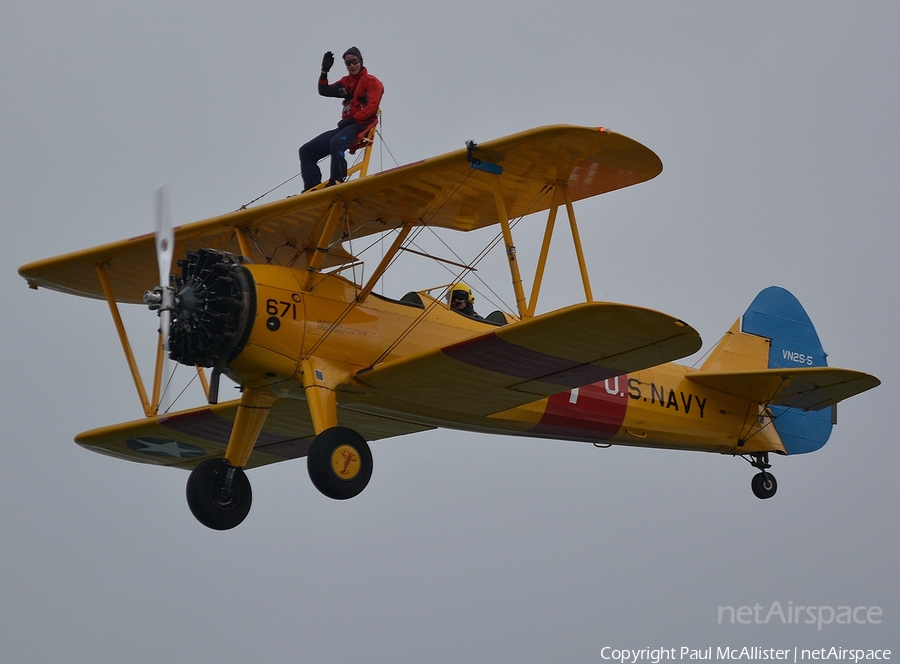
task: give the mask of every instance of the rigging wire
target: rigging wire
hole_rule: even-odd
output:
[[[420,229],[428,228],[460,262],[467,266],[456,274],[453,280],[441,293],[439,298],[435,298],[385,350],[370,366],[374,366],[382,361],[422,322],[430,311],[436,306],[439,299],[443,298],[451,286],[461,280],[468,271],[474,274],[474,269],[502,239],[502,233],[498,234],[476,257],[473,261],[466,263],[441,239],[424,221]],[[525,208],[524,212],[509,225],[511,231],[522,219],[530,213],[539,198],[548,191],[547,186],[538,191]],[[476,274],[475,277],[502,302],[504,301]],[[450,195],[452,196],[465,181],[469,177],[467,176]],[[414,243],[415,237],[407,241],[418,248]],[[443,264],[444,268],[453,273],[447,266]],[[398,258],[396,254],[391,263]],[[433,216],[441,209],[437,209]]]
[[[327,338],[337,329],[340,324],[353,309],[357,303],[355,299],[348,303],[345,308],[307,353],[306,358],[310,357]],[[469,170],[462,179],[444,198],[430,216],[434,218],[453,197],[472,174]],[[427,227],[428,222],[423,218],[420,225],[413,228],[411,232],[412,238],[408,238],[407,241],[414,241],[423,228]],[[410,323],[406,333],[400,335],[402,340],[423,318],[426,311]],[[399,338],[374,362],[373,366],[381,361],[383,357],[399,343]],[[400,253],[398,250],[386,267],[385,272],[395,263]]]
[[[473,261],[467,263],[430,227],[429,222],[423,217],[408,239],[407,244],[421,249],[415,242],[423,229],[427,228],[438,241],[464,266],[459,273],[454,273],[446,264],[440,263],[447,271],[454,275],[454,279],[448,287],[462,279],[467,273],[471,273],[480,284],[496,298],[492,303],[510,311],[509,304],[483,279],[475,273],[475,268],[502,240],[503,234],[499,233],[478,253]],[[436,298],[382,354],[373,364],[377,364],[395,348],[424,318],[437,302]],[[357,303],[353,300],[343,311],[309,351],[309,356],[327,339]],[[548,192],[547,186],[535,193],[520,216],[510,223],[510,230],[529,214],[539,198]],[[434,218],[463,185],[468,179],[472,171],[469,171],[463,179],[449,192],[430,216]],[[380,128],[376,128],[376,133],[380,140],[380,166],[383,171],[383,150],[387,150],[394,163],[398,163],[386,142]],[[340,241],[347,241],[352,256],[352,240],[351,223],[345,209],[343,223],[345,229],[344,236]],[[301,173],[297,173],[280,184],[241,207],[243,209],[296,178]],[[284,246],[278,247],[269,255],[262,251],[257,237],[253,236],[253,240],[256,247],[269,263],[273,262],[277,251]],[[380,243],[384,255],[383,243],[384,237],[383,232],[378,239],[361,251],[360,256],[376,244]],[[394,265],[400,254],[399,250],[391,259],[385,271]],[[354,283],[356,281],[356,264],[352,267]],[[383,128],[383,119],[379,124]],[[382,294],[385,287],[382,282]],[[357,164],[361,157],[357,156]],[[399,232],[399,226],[395,230]]]
[[[753,416],[753,418],[758,419],[765,417],[765,423],[759,425],[758,429],[749,434],[746,438],[741,438],[744,442],[748,441],[770,426],[774,427],[777,419],[783,414],[793,409],[807,411],[798,405],[810,393],[810,391],[797,393],[794,400],[790,405],[784,401],[778,406],[785,409],[780,413],[775,413],[771,410],[772,402],[758,402],[763,408],[764,413]],[[781,382],[772,393],[771,399],[774,399],[780,389],[787,381],[786,377],[782,376]],[[749,413],[745,422],[749,426],[748,433],[752,428],[751,417]]]
[[[296,178],[302,174],[298,171],[297,173],[273,188],[257,197],[249,202],[241,206],[238,210],[244,210],[254,203],[258,201],[272,192]]]
[[[376,129],[376,134],[381,140],[379,148],[379,167],[383,172],[383,150],[387,149],[396,166],[400,166],[385,142],[383,135],[379,128],[384,125],[383,118],[383,114],[379,109],[379,120]],[[240,206],[237,210],[245,210],[250,206],[276,190],[300,176],[302,172],[298,172],[274,187],[250,201]],[[356,159],[352,165],[358,164],[361,159],[364,151],[360,151],[356,156]]]
[[[395,166],[399,166],[399,164],[391,151],[389,147],[384,139],[383,135],[380,130],[381,129],[376,128],[376,133],[381,140],[381,146],[388,151],[391,158],[394,162]],[[383,171],[383,155],[382,157],[382,162],[381,167]],[[383,122],[381,122],[379,126],[383,126]]]
[[[169,413],[176,403],[184,394],[187,390],[194,382],[198,377],[196,370],[193,374],[191,379],[189,380],[178,394],[166,408],[164,412]],[[175,370],[173,369],[171,376],[167,384],[166,389],[168,389],[169,385],[174,377]]]
[[[718,341],[714,344],[700,357],[691,365],[691,368],[696,368],[698,364],[705,360],[708,355],[715,349],[730,332],[726,331]]]
[[[509,311],[514,310],[480,275],[474,274],[475,268],[499,243],[504,238],[500,231],[471,262],[467,263],[472,271],[473,276],[497,299],[491,303]],[[544,187],[534,195],[525,207],[523,212],[510,223],[510,232],[526,216],[530,215],[537,202],[548,190]],[[429,227],[430,233],[461,263],[466,263],[433,229]],[[453,272],[444,266],[448,271]]]

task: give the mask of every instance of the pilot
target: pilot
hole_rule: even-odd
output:
[[[474,311],[474,296],[470,287],[464,281],[454,284],[447,297],[449,306],[454,310],[463,314],[480,320],[482,318]]]
[[[334,55],[330,50],[324,54],[318,85],[319,95],[344,99],[341,118],[336,128],[326,131],[304,144],[299,150],[304,193],[321,183],[322,175],[317,162],[330,154],[331,158],[330,177],[326,186],[331,186],[344,180],[347,172],[347,165],[344,154],[347,149],[352,150],[377,122],[377,113],[383,93],[383,85],[377,78],[369,74],[364,66],[360,50],[356,47],[351,47],[341,56],[349,74],[330,85],[328,81],[328,73],[334,62]]]

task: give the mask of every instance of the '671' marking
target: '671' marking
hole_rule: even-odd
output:
[[[291,302],[281,301],[271,298],[266,300],[266,313],[270,316],[277,316],[281,318],[286,318],[290,313],[290,317],[293,321],[297,319],[297,306],[295,302]]]

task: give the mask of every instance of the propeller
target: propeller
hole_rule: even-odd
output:
[[[169,351],[169,337],[171,322],[171,317],[175,304],[174,292],[170,284],[170,274],[174,252],[174,233],[172,225],[170,204],[166,185],[162,185],[156,191],[155,201],[156,213],[156,233],[155,240],[159,274],[160,291],[159,312],[163,349]]]
[[[187,252],[185,258],[178,261],[180,275],[170,276],[174,253],[174,238],[167,190],[164,184],[156,191],[156,225],[155,244],[159,270],[159,286],[144,293],[143,300],[151,310],[158,310],[163,358],[163,375],[169,375],[165,368],[169,360],[188,366],[212,368],[207,397],[210,404],[217,403],[220,375],[225,371],[230,358],[240,352],[253,326],[252,280],[234,255],[210,249],[201,249]]]
[[[174,253],[174,238],[168,194],[166,185],[162,185],[156,190],[155,199],[156,226],[155,243],[159,273],[159,286],[151,291],[144,291],[143,300],[151,310],[158,310],[160,321],[160,331],[163,354],[162,376],[167,375],[169,343],[172,315],[176,304],[174,290],[170,283],[170,274]],[[161,396],[158,410],[163,410]]]

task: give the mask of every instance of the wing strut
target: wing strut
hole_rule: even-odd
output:
[[[500,183],[500,175],[493,174],[489,175],[493,186],[495,202],[497,209],[498,219],[502,232],[509,262],[512,281],[516,299],[519,316],[523,319],[529,317],[526,305],[522,281],[516,257],[516,249],[512,238],[508,214]]]
[[[242,256],[246,259],[250,260],[252,258],[251,247],[247,231],[245,228],[236,226],[234,230]]]
[[[535,311],[548,255],[549,248],[559,205],[559,186],[553,187],[552,198],[538,261],[535,271],[528,311],[528,317],[532,317]]]
[[[577,257],[584,287],[586,302],[592,302],[593,300],[586,264],[578,230],[571,195],[566,183],[559,183],[566,206]]]
[[[308,292],[312,290],[316,276],[319,272],[321,266],[328,251],[335,227],[347,209],[346,203],[342,201],[335,201],[331,206],[328,217],[313,254],[308,261],[308,273],[303,289]]]
[[[159,413],[162,399],[162,386],[165,351],[161,334],[157,348],[151,397],[149,398],[132,349],[105,266],[101,264],[96,264],[96,271],[116,329],[145,416],[150,417]],[[202,367],[196,368],[204,394],[208,397],[210,393],[208,380]]]
[[[118,334],[142,407],[146,416],[149,417],[156,413],[159,404],[155,403],[152,408],[124,326],[105,267],[101,264],[96,264],[96,270]],[[154,390],[154,394],[158,395],[158,385]]]
[[[529,318],[534,315],[545,269],[551,240],[554,228],[561,197],[566,207],[575,250],[584,289],[586,302],[594,302],[582,245],[578,229],[570,191],[566,182],[560,181],[553,188],[552,198],[542,244],[537,264],[527,314]]]
[[[367,283],[359,293],[356,298],[357,303],[363,303],[398,252],[402,247],[402,245],[414,225],[408,221],[400,230],[397,236],[387,252],[384,256]]]

